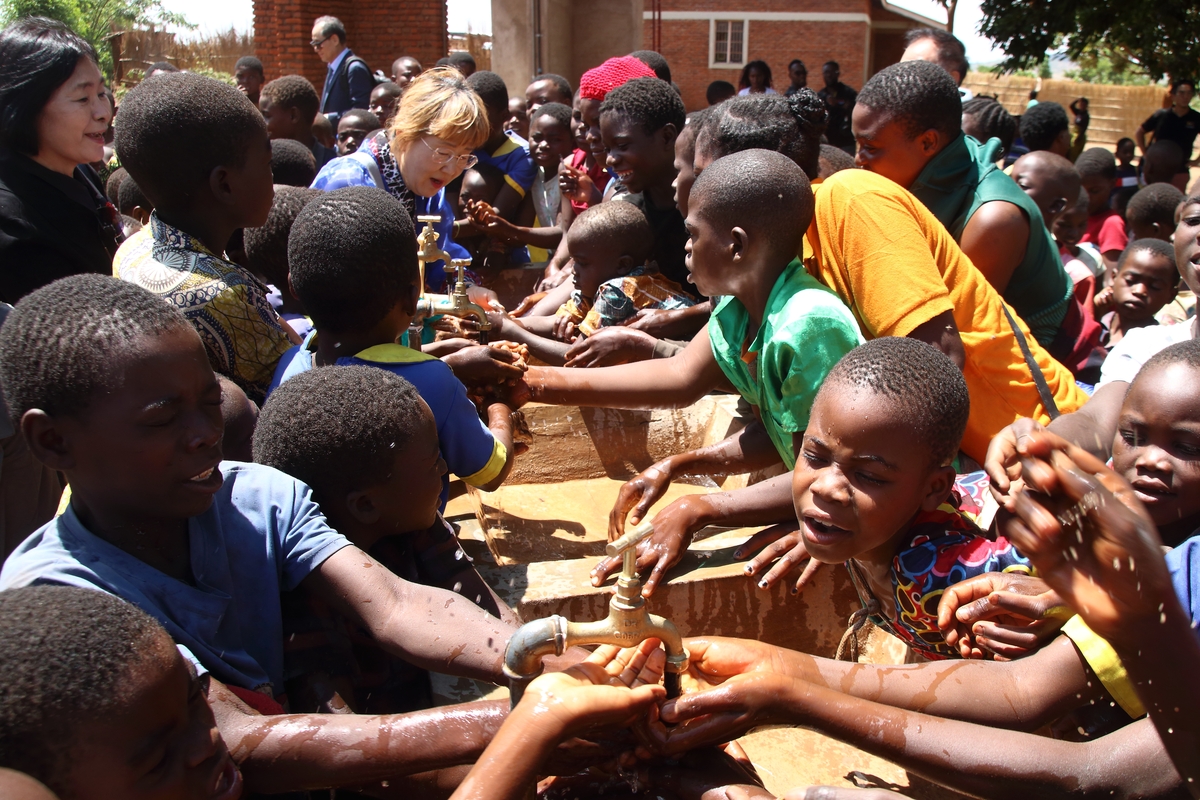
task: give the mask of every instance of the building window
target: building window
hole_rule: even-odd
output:
[[[748,31],[748,22],[744,20],[715,20],[710,20],[710,68],[740,68],[744,65],[746,58]]]

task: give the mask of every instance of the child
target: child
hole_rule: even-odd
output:
[[[282,318],[299,337],[304,338],[312,331],[312,325],[302,305],[291,290],[288,274],[288,238],[296,217],[307,203],[321,195],[319,190],[286,186],[276,190],[270,214],[263,226],[244,229],[244,244],[249,267],[264,280],[272,291],[268,298],[276,308]],[[349,111],[342,119],[350,115]]]
[[[529,137],[529,113],[524,98],[514,96],[509,99],[508,108],[509,114],[504,126],[506,131],[514,133],[519,137],[527,141]]]
[[[1110,203],[1113,209],[1123,214],[1130,198],[1139,190],[1139,168],[1132,163],[1136,153],[1134,140],[1127,137],[1120,138],[1115,147],[1115,157],[1117,162],[1116,183]]]
[[[68,510],[33,534],[9,557],[0,576],[0,590],[35,584],[73,585],[115,594],[150,613],[211,672],[254,707],[279,712],[283,699],[283,644],[280,594],[302,584],[325,597],[352,622],[367,629],[387,651],[427,668],[498,680],[503,647],[512,627],[488,615],[441,618],[441,610],[454,594],[398,579],[329,527],[306,486],[269,467],[221,460],[222,394],[196,331],[173,306],[133,284],[99,276],[77,276],[56,282],[26,297],[0,329],[0,384],[35,458],[65,474],[73,493]]]
[[[576,219],[567,235],[574,272],[574,292],[554,316],[526,317],[518,321],[506,316],[496,315],[497,337],[526,344],[534,356],[551,365],[562,366],[569,345],[576,333],[585,338],[606,327],[626,324],[642,309],[676,309],[690,307],[695,301],[678,285],[661,275],[648,257],[653,246],[653,235],[643,213],[630,203],[608,202],[588,209]]]
[[[1110,305],[1113,309],[1100,319],[1103,330],[1100,345],[1110,352],[1129,330],[1158,324],[1154,316],[1175,297],[1180,278],[1175,265],[1175,254],[1171,245],[1159,239],[1136,239],[1127,247],[1118,260],[1117,273],[1112,283]]]
[[[1006,158],[1013,145],[1013,141],[1016,136],[1018,124],[1016,119],[993,97],[976,96],[962,104],[962,129],[965,134],[974,138],[981,144],[988,142],[992,138],[998,138],[1000,147],[998,162]]]
[[[254,439],[254,461],[276,468],[308,485],[333,526],[392,572],[414,582],[436,586],[463,595],[492,614],[516,624],[516,618],[490,590],[458,546],[454,533],[437,511],[447,466],[440,452],[434,414],[409,382],[385,370],[362,366],[310,370],[291,378],[275,391],[264,408]],[[331,685],[349,681],[355,692],[342,698],[359,713],[394,713],[431,705],[427,674],[385,654],[365,636],[353,634],[353,657],[348,654],[351,648],[331,609],[321,599],[301,590],[285,600],[284,615],[288,693],[296,710],[315,710],[315,704],[296,706],[301,697],[312,696],[313,672],[327,673]]]
[[[257,106],[260,98],[261,89],[265,81],[265,76],[263,64],[259,59],[253,56],[243,56],[236,61],[234,79],[239,91],[243,92],[252,103]]]
[[[1035,151],[1019,157],[1012,167],[1011,176],[1017,184],[1037,205],[1046,228],[1052,231],[1055,223],[1078,197],[1081,189],[1081,179],[1070,161],[1047,151]]]
[[[318,171],[338,153],[323,144],[313,135],[313,123],[320,106],[320,98],[313,86],[307,79],[298,75],[287,75],[267,83],[261,90],[259,105],[271,139],[292,139],[299,142],[310,150],[315,160]]]
[[[318,366],[364,364],[391,371],[414,383],[436,415],[441,451],[451,471],[471,485],[493,492],[503,481],[512,467],[511,408],[501,401],[490,402],[487,407],[488,425],[482,423],[462,384],[442,361],[396,343],[410,326],[421,291],[412,223],[404,207],[381,190],[368,187],[350,187],[329,193],[308,203],[293,223],[288,250],[291,286],[314,322],[315,331],[281,358],[271,390],[295,375]],[[442,506],[447,498],[449,479],[442,477]]]
[[[1141,189],[1130,199],[1126,208],[1125,216],[1130,240],[1148,238],[1166,241],[1170,239],[1176,224],[1175,211],[1185,198],[1184,194],[1169,183],[1155,183]]]
[[[1068,206],[1053,224],[1052,229],[1065,268],[1077,287],[1086,280],[1091,280],[1093,295],[1096,280],[1103,276],[1104,268],[1099,252],[1089,243],[1084,243],[1080,241],[1086,230],[1090,198],[1086,190],[1080,187],[1076,203]]]
[[[1046,150],[1064,157],[1068,156],[1071,146],[1070,125],[1066,112],[1060,104],[1052,102],[1039,102],[1027,109],[1020,119],[1019,128],[1022,140],[1029,151]]]
[[[236,229],[261,225],[270,213],[273,191],[270,169],[271,148],[262,116],[237,89],[191,73],[169,73],[142,82],[125,96],[117,128],[118,156],[155,208],[149,226],[124,243],[114,258],[113,275],[146,288],[178,307],[200,332],[212,368],[234,380],[254,402],[262,402],[280,356],[294,344],[294,335],[268,303],[266,288],[246,270],[221,256]]]
[[[613,513],[615,534],[622,532],[626,514],[634,508],[631,524],[637,524],[675,476],[682,474],[728,474],[795,462],[795,444],[807,420],[813,396],[834,362],[863,340],[844,305],[807,273],[797,258],[813,195],[805,174],[787,155],[750,149],[713,162],[693,184],[688,203],[688,268],[699,291],[710,296],[725,295],[704,328],[677,357],[592,370],[534,368],[525,374],[530,401],[633,408],[679,407],[728,382],[759,411],[762,420],[716,445],[659,462],[625,487]],[[688,497],[665,508],[655,516],[652,546],[639,553],[639,571],[652,567],[643,593],[650,595],[680,556],[694,532],[708,525],[767,524],[786,521],[793,516],[788,478],[782,475],[746,489]],[[592,571],[593,584],[598,585],[619,566],[619,559],[607,559]]]
[[[532,123],[532,115],[542,105],[553,103],[563,105],[570,109],[573,101],[573,92],[570,82],[561,75],[545,73],[540,75],[528,85],[525,91],[525,99],[527,112],[531,115],[530,119]]]
[[[361,143],[372,133],[382,128],[381,120],[373,113],[367,110],[359,109],[351,109],[343,114],[339,120],[337,128],[337,155],[344,156],[356,152]]]
[[[466,83],[482,100],[487,111],[490,134],[488,139],[474,153],[480,162],[496,167],[505,175],[505,185],[491,204],[498,215],[510,221],[515,221],[520,207],[531,187],[537,171],[525,139],[507,131],[505,125],[509,111],[509,98],[506,84],[496,73],[488,71],[477,71],[470,75]]]
[[[275,185],[307,188],[313,181],[317,173],[316,162],[311,151],[307,147],[292,139],[273,139],[271,143],[271,167],[272,179]]]
[[[709,106],[718,105],[738,94],[737,88],[732,83],[722,80],[717,80],[709,84],[706,90],[706,101]]]
[[[377,117],[383,128],[390,128],[393,118],[397,111],[403,90],[401,86],[391,82],[386,82],[378,85],[371,91],[368,110]]]
[[[1081,242],[1093,244],[1100,253],[1107,273],[1103,286],[1109,285],[1118,258],[1128,242],[1124,221],[1117,212],[1109,208],[1109,199],[1116,184],[1116,163],[1112,154],[1103,148],[1086,149],[1075,162],[1075,167],[1080,176],[1081,182],[1089,197],[1087,228]]]
[[[959,508],[952,465],[966,424],[970,403],[963,374],[948,358],[926,343],[898,337],[883,337],[850,351],[828,375],[816,398],[793,475],[793,496],[806,550],[814,559],[827,563],[846,562],[865,611],[875,624],[904,641],[921,657],[931,659],[959,657],[958,650],[946,644],[937,623],[937,602],[944,588],[977,573],[1003,571],[1029,572],[1028,563],[1005,539],[989,540]]]
[[[119,199],[118,208],[121,214],[134,218],[143,226],[149,223],[151,213],[154,209],[154,205],[146,197],[134,179],[127,177],[121,183],[119,191]]]

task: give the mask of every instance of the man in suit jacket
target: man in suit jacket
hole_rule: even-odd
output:
[[[320,111],[328,117],[335,130],[342,114],[352,108],[367,109],[374,81],[368,66],[346,46],[346,32],[341,20],[331,16],[321,16],[314,22],[311,44],[317,54],[327,65],[327,72],[323,88]]]

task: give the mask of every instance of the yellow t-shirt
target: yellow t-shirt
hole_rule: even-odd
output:
[[[1032,417],[1045,424],[1050,421],[1013,331],[1003,313],[1003,299],[964,254],[940,222],[909,192],[888,179],[864,170],[846,170],[831,176],[816,188],[815,215],[805,237],[814,254],[805,261],[807,270],[842,297],[857,319],[865,337],[904,336],[943,312],[952,311],[965,351],[964,375],[970,393],[971,411],[961,448],[982,463],[991,437],[1020,417]],[[1026,326],[1013,312],[1061,413],[1076,411],[1088,399],[1076,385],[1071,374],[1038,344]]]

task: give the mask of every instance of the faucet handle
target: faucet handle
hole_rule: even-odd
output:
[[[615,557],[635,547],[639,543],[650,536],[654,531],[653,525],[649,522],[644,522],[632,531],[607,544],[605,553],[610,557]]]
[[[422,223],[430,224],[441,223],[441,214],[435,214],[433,215],[418,215],[417,220]]]

